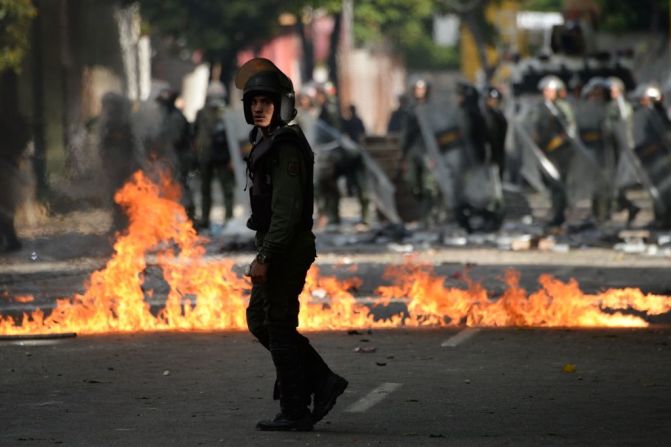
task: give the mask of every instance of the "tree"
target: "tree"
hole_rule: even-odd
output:
[[[36,10],[31,0],[0,0],[0,72],[8,69],[19,70],[21,63],[29,45],[29,32],[31,21],[36,15]]]
[[[204,51],[206,60],[222,64],[222,80],[226,85],[230,82],[235,66],[236,56],[239,51],[250,46],[259,46],[267,39],[279,31],[281,27],[278,22],[279,15],[293,6],[272,0],[228,0],[224,2],[205,0],[140,0],[141,13],[148,29],[152,33],[170,37],[177,48],[199,49]]]

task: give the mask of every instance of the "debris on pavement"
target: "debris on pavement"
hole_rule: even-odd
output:
[[[354,348],[354,352],[361,353],[372,353],[376,352],[376,348],[374,347],[364,347],[356,346],[358,347]]]
[[[575,364],[570,363],[566,363],[562,368],[562,372],[570,374],[571,373],[575,373],[577,368]]]

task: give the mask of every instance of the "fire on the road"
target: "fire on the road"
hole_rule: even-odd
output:
[[[55,308],[48,316],[38,309],[16,322],[12,317],[0,315],[0,335],[66,332],[95,333],[157,331],[204,331],[245,329],[245,310],[249,295],[250,282],[232,271],[233,262],[206,260],[203,240],[196,234],[178,200],[180,190],[165,179],[156,184],[139,172],[115,195],[115,200],[126,209],[130,222],[129,228],[115,242],[113,255],[104,268],[93,273],[87,282],[85,293],[58,300]],[[648,315],[657,315],[671,311],[671,297],[646,294],[637,289],[620,289],[591,294],[581,292],[575,280],[565,283],[548,276],[540,276],[541,288],[530,295],[518,285],[519,274],[511,271],[506,277],[507,289],[498,299],[492,299],[482,286],[465,278],[467,288],[447,287],[445,277],[434,275],[429,266],[407,264],[389,268],[386,275],[392,284],[378,288],[375,306],[386,306],[393,299],[405,299],[408,311],[383,320],[375,320],[368,307],[355,299],[351,291],[360,281],[320,276],[317,268],[311,269],[301,300],[300,328],[320,330],[380,327],[461,325],[478,326],[594,327],[641,327],[649,325],[643,318],[622,312],[631,310]],[[153,252],[169,290],[164,306],[158,313],[152,313],[147,300],[154,292],[143,288],[148,255]]]

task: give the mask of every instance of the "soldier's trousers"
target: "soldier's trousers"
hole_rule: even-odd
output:
[[[299,306],[298,297],[303,288],[307,272],[314,257],[297,262],[293,259],[270,264],[267,284],[253,286],[249,305],[247,309],[247,322],[249,330],[270,353],[276,369],[281,409],[286,415],[299,417],[304,415],[310,403],[310,395],[332,371],[306,338],[297,331]]]
[[[572,159],[571,147],[561,147],[547,155],[549,159],[555,166],[560,174],[560,181],[556,181],[552,179],[546,178],[547,184],[551,194],[552,208],[552,212],[551,223],[559,225],[565,222],[565,211],[568,203],[567,184],[567,179],[569,172]]]
[[[233,217],[233,208],[234,186],[235,181],[234,174],[228,163],[216,162],[201,163],[201,198],[202,202],[200,219],[205,223],[209,223],[209,219],[212,202],[212,182],[215,177],[218,180],[222,191],[224,201],[225,213],[225,220],[228,221]]]

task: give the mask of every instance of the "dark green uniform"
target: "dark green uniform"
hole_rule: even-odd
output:
[[[253,285],[247,316],[249,329],[270,352],[276,367],[280,386],[280,402],[283,413],[290,415],[301,413],[310,404],[310,394],[321,387],[332,372],[306,338],[297,332],[299,305],[299,296],[303,288],[307,272],[316,256],[314,235],[312,231],[313,189],[313,154],[299,126],[285,126],[275,131],[272,137],[263,139],[254,146],[248,161],[248,170],[252,184],[250,191],[252,213],[247,226],[256,231],[257,248],[269,263],[267,283]]]
[[[194,129],[195,144],[198,155],[199,167],[201,175],[201,209],[199,227],[209,227],[212,198],[212,182],[215,178],[219,181],[223,196],[225,211],[225,222],[233,218],[233,191],[235,179],[223,118],[224,109],[216,103],[209,103],[197,113]]]
[[[570,145],[570,141],[567,134],[575,124],[570,107],[566,102],[557,101],[555,102],[543,102],[539,105],[534,118],[535,140],[539,147],[556,167],[561,177],[559,182],[546,178],[551,193],[552,207],[551,224],[559,225],[563,223],[565,219],[564,213],[568,202],[566,181],[573,156],[573,149]]]

